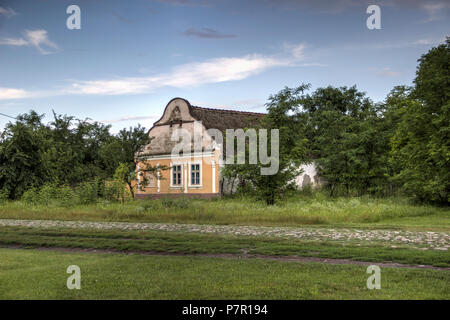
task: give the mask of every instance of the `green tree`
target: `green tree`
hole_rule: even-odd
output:
[[[34,110],[29,113],[17,116],[17,121],[8,123],[0,136],[0,189],[7,193],[9,198],[18,198],[30,187],[41,188],[46,182],[58,185],[68,185],[74,187],[85,181],[102,181],[112,178],[120,163],[126,163],[131,175],[135,172],[135,153],[150,141],[144,127],[139,126],[121,131],[116,135],[111,135],[109,126],[87,119],[81,120],[71,116],[53,114],[53,120],[48,124],[42,124],[43,115],[38,115]],[[128,181],[131,192],[132,183]]]
[[[151,140],[145,128],[139,125],[136,127],[130,127],[128,130],[124,128],[107,144],[101,150],[102,157],[109,171],[114,168],[115,171],[117,167],[128,168],[128,174],[124,176],[124,181],[129,187],[132,197],[135,198],[135,193],[133,189],[133,181],[136,177],[136,167],[138,162],[137,155],[142,150],[145,145],[149,144]],[[146,166],[145,171],[154,171],[157,169],[150,166]],[[140,181],[144,186],[146,181],[144,178]]]
[[[299,165],[306,160],[306,146],[307,140],[304,133],[304,123],[301,116],[291,114],[298,109],[298,102],[301,94],[309,85],[303,85],[297,88],[287,88],[274,95],[270,96],[267,106],[268,113],[261,123],[261,128],[268,129],[268,154],[272,154],[270,129],[279,129],[279,148],[278,171],[272,175],[261,175],[261,168],[268,167],[258,160],[258,164],[239,164],[227,165],[223,170],[224,176],[230,179],[239,179],[242,185],[248,186],[247,190],[256,194],[256,196],[265,201],[268,205],[272,205],[278,200],[285,196],[296,187],[295,182],[295,178],[300,172]],[[248,160],[249,150],[249,145],[247,142],[245,152]]]
[[[118,190],[118,194],[122,205],[125,201],[128,190],[131,194],[131,189],[127,189],[127,186],[131,184],[128,183],[133,179],[130,174],[130,164],[128,163],[120,163],[115,172],[113,182]]]
[[[309,140],[310,157],[318,167],[319,173],[328,183],[331,195],[335,194],[336,187],[343,186],[347,194],[352,190],[356,190],[360,193],[373,192],[377,189],[377,185],[384,177],[382,165],[378,159],[378,154],[382,148],[383,142],[377,135],[377,130],[379,126],[378,109],[365,95],[354,87],[342,87],[338,88],[329,86],[330,87],[316,89],[312,94],[303,94],[299,101],[301,107],[299,112],[304,115],[307,126],[306,134]]]
[[[450,203],[450,100],[450,37],[445,43],[433,48],[419,59],[419,64],[411,93],[403,100],[404,111],[392,141],[392,150],[391,154],[392,160],[397,162],[400,169],[394,178],[402,184],[404,190],[419,200],[441,203]]]
[[[41,121],[43,116],[33,111],[28,114],[20,115],[15,123],[10,122],[6,124],[4,131],[0,134],[0,189],[3,189],[11,199],[15,199],[21,196],[25,190],[35,185],[42,185],[46,180],[46,173],[41,161],[41,157],[45,143],[45,129]]]
[[[81,182],[97,178],[104,179],[112,175],[114,171],[108,173],[100,153],[101,148],[113,138],[109,131],[110,127],[97,122],[93,122],[88,119],[83,120],[75,119],[74,117],[65,115],[58,115],[53,112],[54,120],[49,123],[46,138],[46,144],[45,149],[42,155],[42,160],[49,176],[54,183],[61,184],[77,185]]]

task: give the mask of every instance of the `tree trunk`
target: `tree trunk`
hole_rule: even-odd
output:
[[[132,183],[127,181],[127,184],[129,188],[131,196],[132,196],[132,199],[135,199],[135,196],[134,191],[132,187]]]

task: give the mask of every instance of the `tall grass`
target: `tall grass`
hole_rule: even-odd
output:
[[[311,194],[298,194],[283,202],[269,207],[263,202],[247,197],[225,198],[210,200],[180,198],[176,199],[130,200],[124,204],[99,198],[88,203],[77,201],[25,201],[3,202],[0,206],[0,218],[33,219],[42,219],[118,221],[165,222],[211,224],[264,225],[284,226],[341,224],[341,225],[364,224],[433,226],[443,228],[450,228],[450,209],[414,204],[405,198],[372,198],[367,196],[346,198],[347,197],[331,198],[320,192],[315,192]]]

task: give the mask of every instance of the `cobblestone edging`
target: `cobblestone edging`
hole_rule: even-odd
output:
[[[309,240],[314,241],[348,241],[365,243],[370,242],[379,242],[386,243],[394,248],[398,245],[412,247],[422,250],[426,250],[430,249],[447,251],[450,246],[450,234],[442,232],[383,230],[364,230],[348,228],[342,229],[338,228],[278,227],[240,226],[207,225],[160,223],[144,223],[110,222],[69,221],[47,220],[30,220],[0,219],[0,226],[16,226],[38,228],[58,228],[97,229],[106,230],[110,229],[121,230],[153,230],[173,232],[203,233],[212,234],[243,236],[253,236],[274,237]]]

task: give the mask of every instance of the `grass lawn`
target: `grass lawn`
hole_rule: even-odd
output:
[[[134,254],[133,252],[147,252],[201,254],[239,254],[277,256],[290,256],[345,259],[377,263],[390,262],[450,267],[450,255],[449,251],[425,250],[406,244],[393,247],[390,241],[338,240],[299,239],[225,234],[168,232],[148,230],[144,231],[104,230],[57,228],[0,227],[0,247],[16,245],[29,249],[0,248],[0,299],[450,299],[450,270],[415,269],[382,267],[381,290],[367,290],[366,285],[366,266],[348,264],[338,265],[322,263],[191,256],[166,256]],[[278,226],[313,226],[314,230],[339,227],[357,227],[365,230],[380,228],[413,230],[450,231],[450,212],[448,208],[413,204],[402,198],[328,198],[318,193],[311,196],[300,196],[278,205],[267,207],[264,203],[247,199],[188,200],[190,199],[130,201],[123,205],[101,201],[91,205],[63,207],[55,203],[32,205],[19,201],[3,203],[0,207],[0,218],[103,221],[156,222],[233,225]],[[68,290],[66,286],[66,267],[74,264],[80,266],[82,275],[82,290]],[[57,250],[38,250],[37,247],[115,250],[123,253],[92,253]]]
[[[367,273],[365,267],[361,266],[252,260],[194,257],[150,256],[117,254],[74,253],[17,249],[0,249],[0,299],[449,299],[450,271],[381,268],[381,290],[370,290],[366,288]],[[70,290],[66,288],[67,273],[66,268],[75,264],[81,268],[81,290]]]
[[[267,206],[262,202],[249,199],[231,199],[227,198],[212,200],[169,199],[138,201],[130,201],[123,205],[101,201],[90,205],[62,207],[54,203],[43,205],[32,205],[19,201],[7,202],[0,206],[0,218],[25,219],[82,220],[97,221],[124,221],[190,223],[199,224],[286,226],[314,225],[353,226],[364,228],[396,228],[401,229],[450,231],[450,209],[424,205],[416,205],[403,198],[372,198],[368,197],[338,198],[329,198],[320,193],[315,193],[309,197],[301,195],[294,197],[283,203],[272,206]]]
[[[427,250],[425,251],[404,247],[391,248],[389,244],[381,243],[362,243],[357,241],[333,242],[293,239],[207,234],[152,231],[93,230],[59,228],[61,229],[46,229],[15,227],[0,227],[0,245],[6,246],[17,245],[29,247],[91,248],[127,251],[145,251],[175,253],[204,253],[219,254],[223,253],[240,254],[245,250],[249,254],[278,255],[325,258],[348,259],[359,261],[386,262],[394,262],[408,264],[418,264],[450,267],[450,253],[446,251]]]

